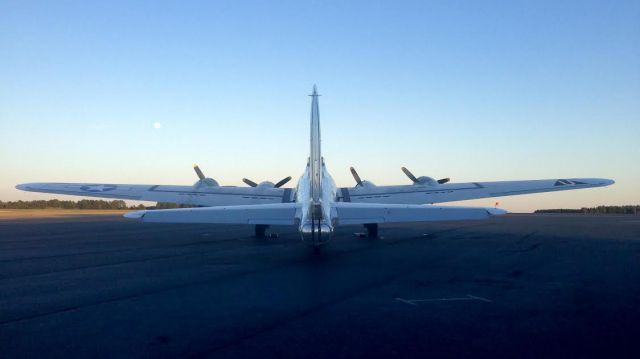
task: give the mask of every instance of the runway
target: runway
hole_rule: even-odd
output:
[[[35,357],[84,358],[139,357],[293,358],[410,357],[636,357],[640,356],[640,217],[630,216],[546,215],[510,215],[486,221],[380,226],[380,240],[353,236],[360,227],[339,227],[334,239],[318,256],[300,240],[294,228],[274,227],[280,238],[254,239],[252,226],[143,224],[116,216],[94,216],[0,221],[0,358]]]

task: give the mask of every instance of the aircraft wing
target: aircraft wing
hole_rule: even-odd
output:
[[[461,220],[471,220],[484,219],[494,215],[501,215],[508,212],[497,208],[440,206],[424,205],[387,204],[371,203],[355,203],[335,202],[332,208],[338,223],[343,225],[352,224],[384,223],[391,222],[411,222],[434,221]]]
[[[432,184],[419,184],[395,186],[358,186],[354,188],[341,188],[339,192],[339,200],[343,202],[402,204],[428,204],[485,198],[516,195],[580,189],[607,186],[613,184],[614,180],[597,178],[574,178],[570,179],[558,179],[511,181],[483,182]]]
[[[157,210],[146,210],[130,212],[124,215],[127,218],[131,218],[140,219],[145,222],[174,223],[211,223],[244,224],[285,225],[294,225],[297,203],[278,203],[272,204],[210,207]]]
[[[292,188],[254,187],[195,186],[153,185],[113,184],[78,183],[27,183],[18,185],[15,188],[26,191],[115,199],[167,202],[198,206],[210,206],[243,205],[291,202],[292,198]]]

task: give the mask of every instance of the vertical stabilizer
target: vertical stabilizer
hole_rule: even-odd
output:
[[[322,161],[321,154],[320,126],[319,117],[318,95],[316,86],[314,84],[313,92],[310,96],[312,97],[310,132],[310,160],[309,160],[311,180],[311,191],[312,201],[319,204],[321,196]]]

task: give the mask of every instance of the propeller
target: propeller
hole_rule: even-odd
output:
[[[193,168],[196,173],[196,174],[199,179],[194,186],[198,187],[202,185],[211,186],[216,187],[214,186],[219,186],[218,182],[211,178],[206,177],[202,171],[197,164],[193,164]]]
[[[401,169],[409,179],[410,179],[416,184],[429,184],[435,182],[438,184],[444,184],[450,181],[450,178],[446,178],[438,179],[437,181],[430,177],[422,176],[418,178],[417,178],[405,167],[401,167]]]
[[[401,167],[401,169],[405,174],[410,179],[415,183],[419,183],[419,180],[405,167]]]
[[[257,183],[250,180],[246,178],[243,178],[242,181],[248,185],[252,187],[257,187],[258,185]]]
[[[350,171],[354,178],[356,182],[356,187],[376,187],[374,186],[376,185],[371,182],[366,180],[362,180],[354,168],[355,167],[350,167]]]
[[[206,178],[205,176],[197,164],[195,164],[194,163],[193,168],[197,175],[200,180],[204,180]]]
[[[362,181],[358,174],[354,168],[355,167],[350,167],[350,171],[354,178],[357,184],[357,185],[362,186]]]
[[[275,188],[279,188],[290,181],[293,177],[289,176],[285,178],[284,178],[275,184],[272,183],[267,181],[263,182],[259,184],[249,179],[245,178],[242,179],[242,181],[251,187],[257,187],[261,185],[265,186],[267,185],[271,185]]]
[[[289,182],[292,178],[291,176],[287,176],[278,182],[274,185],[275,188],[279,188],[283,186],[285,184]]]

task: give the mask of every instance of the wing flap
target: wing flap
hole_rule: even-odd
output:
[[[496,208],[443,206],[421,205],[388,204],[368,203],[357,203],[337,202],[332,205],[339,224],[355,224],[376,223],[399,222],[445,221],[458,220],[473,220],[484,219],[494,215],[506,214],[506,211]]]
[[[150,210],[130,212],[123,216],[129,218],[139,219],[144,222],[167,223],[198,223],[255,224],[278,225],[295,225],[296,203],[282,203],[278,204],[227,206],[177,209],[157,210]]]

